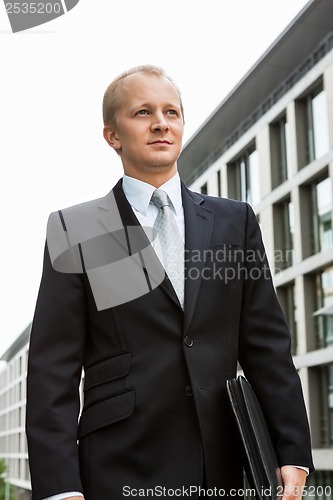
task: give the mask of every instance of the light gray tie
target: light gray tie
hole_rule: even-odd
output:
[[[155,240],[155,249],[174,288],[183,309],[184,307],[184,244],[182,239],[174,216],[170,208],[170,201],[165,191],[156,188],[152,196],[151,201],[158,207],[159,211],[154,224],[154,228],[157,233]]]

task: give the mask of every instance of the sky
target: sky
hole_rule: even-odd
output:
[[[101,106],[104,91],[113,78],[130,67],[145,64],[153,64],[163,67],[181,89],[186,119],[184,143],[189,142],[190,138],[307,3],[303,0],[173,0],[164,3],[151,0],[80,0],[76,7],[63,16],[41,26],[13,34],[2,1],[0,5],[0,168],[1,276],[0,357],[32,320],[42,269],[42,260],[47,219],[52,211],[105,195],[122,175],[121,161],[103,140]]]

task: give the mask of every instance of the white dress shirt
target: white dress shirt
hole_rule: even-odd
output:
[[[153,228],[158,212],[157,206],[151,202],[151,196],[156,188],[138,179],[124,175],[122,187],[125,195],[132,208],[133,211],[140,223],[144,227]],[[170,208],[174,213],[178,228],[184,241],[185,238],[185,231],[184,214],[182,202],[180,178],[178,172],[172,178],[158,188],[166,192],[171,202]],[[48,497],[43,500],[63,500],[75,496],[84,496],[79,492],[70,492]],[[309,471],[307,468],[295,466],[304,470],[308,473]],[[154,241],[152,245],[154,248]]]
[[[134,213],[142,226],[152,228],[158,213],[158,209],[156,205],[150,201],[153,193],[156,188],[153,186],[135,178],[124,175],[122,187],[125,195],[131,206]],[[182,205],[181,186],[178,172],[172,178],[158,188],[166,192],[171,202],[170,207],[174,214],[178,228],[184,241],[185,228],[184,230],[184,214]]]
[[[64,500],[68,498],[75,497],[82,497],[83,499],[83,494],[80,492],[68,492],[60,494],[59,494],[49,497],[48,497],[43,500]]]

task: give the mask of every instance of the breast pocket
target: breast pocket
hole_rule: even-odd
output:
[[[242,248],[239,244],[233,244],[224,243],[213,245],[205,251],[205,279],[212,279],[228,284],[239,281],[241,277],[242,267],[244,264],[244,252]]]

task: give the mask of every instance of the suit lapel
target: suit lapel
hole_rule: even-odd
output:
[[[213,215],[211,211],[203,207],[204,199],[196,193],[191,192],[182,184],[182,194],[185,222],[185,306],[184,311],[185,315],[184,322],[185,333],[192,319],[202,279],[202,270],[205,264],[203,256],[205,250],[209,245],[211,239],[213,220]]]
[[[145,232],[142,228],[129,203],[122,189],[122,180],[119,180],[108,197],[105,203],[99,207],[105,211],[101,218],[101,222],[110,232],[114,232],[121,227],[124,235],[127,235],[120,244],[128,246],[128,251],[129,255],[136,253],[139,249],[149,248],[149,274],[149,278],[156,283],[160,284],[160,288],[180,307],[180,303],[176,294],[168,277],[161,282],[161,272],[165,274],[164,270],[161,265],[159,260]],[[131,236],[135,230],[134,238]],[[116,238],[119,231],[116,231]],[[134,241],[134,245],[129,244]],[[155,274],[154,269],[157,271]]]

